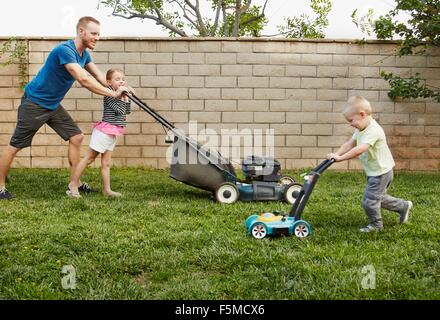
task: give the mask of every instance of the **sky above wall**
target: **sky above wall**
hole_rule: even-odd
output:
[[[161,36],[167,37],[168,33],[151,21],[135,19],[129,20],[111,16],[111,9],[101,5],[98,9],[98,0],[38,0],[34,1],[24,0],[13,0],[2,4],[0,12],[0,36],[75,36],[75,26],[78,19],[83,16],[88,15],[95,17],[101,22],[101,36],[127,36],[138,37]],[[373,8],[375,18],[385,14],[394,8],[394,0],[333,0],[333,9],[329,16],[329,26],[326,30],[326,38],[339,39],[348,39],[375,38],[362,33],[351,20],[351,13],[357,8],[359,16],[366,14],[369,8]],[[269,25],[263,30],[263,35],[272,35],[278,33],[277,26],[283,23],[284,18],[288,16],[298,16],[304,13],[312,16],[313,12],[310,7],[310,0],[269,0],[266,11],[266,15],[269,20]],[[263,4],[264,0],[254,0],[254,4]],[[207,5],[208,1],[200,0]]]

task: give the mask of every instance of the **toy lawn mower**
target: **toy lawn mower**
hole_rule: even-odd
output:
[[[292,177],[280,175],[280,164],[277,160],[270,157],[264,157],[250,156],[243,160],[242,167],[245,180],[239,180],[231,163],[217,151],[210,150],[190,137],[177,130],[173,124],[168,121],[133,94],[126,93],[130,99],[162,125],[167,132],[167,137],[172,136],[172,138],[167,138],[166,142],[173,144],[172,157],[170,167],[170,176],[176,180],[192,186],[212,192],[215,199],[221,203],[231,204],[238,200],[246,201],[267,200],[282,200],[293,204],[302,187]]]
[[[245,223],[245,226],[249,235],[251,235],[256,239],[262,239],[268,236],[285,235],[290,235],[294,234],[296,237],[303,238],[309,236],[312,232],[311,225],[306,221],[301,219],[302,214],[304,209],[316,183],[322,172],[332,165],[335,160],[331,159],[332,160],[326,160],[321,163],[306,176],[305,182],[301,188],[292,207],[288,216],[286,213],[282,212],[265,213],[260,215],[252,215],[248,217]]]

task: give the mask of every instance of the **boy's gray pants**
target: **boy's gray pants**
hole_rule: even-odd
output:
[[[390,185],[393,179],[393,169],[388,172],[379,176],[368,176],[368,184],[364,192],[362,202],[362,206],[371,224],[378,227],[383,227],[381,212],[381,208],[400,213],[404,213],[408,205],[405,200],[393,197],[387,194],[387,189]]]

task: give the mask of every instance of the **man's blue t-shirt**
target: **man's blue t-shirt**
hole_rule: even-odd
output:
[[[81,57],[76,49],[73,39],[60,44],[51,51],[44,65],[32,81],[26,86],[25,91],[28,99],[37,104],[45,108],[52,110],[56,109],[60,104],[66,94],[73,84],[75,80],[65,67],[65,64],[72,63],[78,63],[82,68],[92,61],[91,57],[88,51],[84,50]]]

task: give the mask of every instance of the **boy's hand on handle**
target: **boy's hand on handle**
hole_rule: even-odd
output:
[[[334,159],[337,162],[342,161],[342,157],[341,156],[336,154],[337,153],[331,153],[327,154],[326,158],[330,160],[330,159]]]

